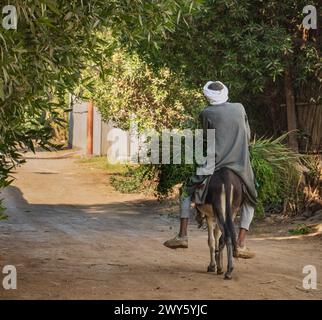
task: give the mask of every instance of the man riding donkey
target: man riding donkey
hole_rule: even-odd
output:
[[[240,226],[237,243],[236,257],[248,259],[255,256],[245,245],[245,239],[254,215],[257,195],[253,171],[251,166],[249,152],[250,130],[246,113],[242,103],[228,103],[228,89],[224,84],[219,81],[213,82],[209,81],[202,90],[210,104],[199,114],[204,132],[208,129],[215,129],[215,163],[214,170],[201,175],[195,175],[189,178],[183,188],[181,196],[180,218],[180,230],[178,235],[164,243],[165,246],[173,249],[180,248],[188,248],[188,240],[187,231],[190,214],[191,201],[201,205],[207,194],[207,185],[213,172],[225,168],[231,169],[235,173],[241,178],[243,185],[244,201],[240,213]]]

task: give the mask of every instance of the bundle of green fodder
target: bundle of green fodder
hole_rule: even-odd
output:
[[[264,138],[254,139],[250,146],[251,161],[255,176],[258,195],[258,202],[256,210],[258,215],[263,215],[266,210],[274,209],[280,211],[288,211],[288,213],[293,214],[298,212],[298,205],[301,192],[301,180],[303,167],[302,162],[303,156],[293,151],[282,142],[287,138],[287,133],[276,139],[272,138],[266,139]]]
[[[256,179],[256,185],[258,193],[258,202],[256,210],[257,216],[263,216],[266,210],[283,211],[287,211],[292,214],[298,211],[298,205],[301,191],[300,184],[303,166],[301,162],[303,157],[290,149],[283,143],[287,136],[287,133],[276,139],[256,138],[251,142],[250,149],[251,161]],[[145,186],[156,195],[159,199],[163,199],[173,195],[173,190],[179,185],[185,182],[188,177],[196,172],[196,165],[187,165],[183,164],[171,165],[162,164],[156,165],[149,164],[132,167],[121,177],[113,177],[112,181],[115,188],[123,192],[131,192],[144,191]]]

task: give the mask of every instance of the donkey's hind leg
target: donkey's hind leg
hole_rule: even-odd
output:
[[[234,225],[233,220],[234,222],[233,197],[233,193],[234,187],[231,183],[230,190],[226,190],[231,194],[226,194],[226,195],[228,199],[227,203],[226,218],[225,224],[226,224],[227,231],[230,230],[227,233],[226,243],[227,249],[227,258],[228,260],[227,271],[225,274],[225,279],[229,280],[232,279],[233,263],[233,250],[236,246],[235,232]]]
[[[210,253],[210,263],[207,270],[209,272],[215,272],[216,270],[216,261],[215,257],[216,241],[214,234],[215,221],[213,216],[207,216],[208,234],[208,242]]]
[[[228,260],[227,271],[225,274],[225,278],[226,280],[230,280],[232,279],[233,263],[233,246],[231,237],[230,236],[227,240],[226,247],[227,245],[227,258]]]
[[[216,250],[216,254],[215,254],[217,266],[217,274],[219,275],[223,274],[223,252],[225,245],[225,241],[223,235],[221,234],[219,226],[217,224],[217,229],[216,234],[218,238],[218,246]]]

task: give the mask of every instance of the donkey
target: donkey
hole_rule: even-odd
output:
[[[196,205],[199,221],[206,218],[208,230],[208,243],[210,251],[210,263],[208,267],[208,272],[215,272],[217,266],[217,274],[223,274],[223,250],[226,244],[227,250],[227,257],[228,261],[227,270],[225,274],[225,279],[232,279],[233,263],[233,256],[236,256],[237,246],[236,234],[234,226],[234,219],[242,204],[243,198],[242,182],[238,175],[228,168],[222,168],[214,173],[210,179],[208,191],[206,198],[205,204],[201,205]]]

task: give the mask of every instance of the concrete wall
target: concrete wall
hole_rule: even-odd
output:
[[[101,116],[97,108],[95,107],[94,106],[93,119],[93,154],[96,155],[100,155],[102,154],[101,150],[102,142],[101,144],[102,135],[101,137],[102,127],[102,121]]]
[[[101,155],[106,155],[108,154],[108,150],[109,144],[108,146],[107,136],[109,131],[111,127],[111,123],[110,126],[108,123],[104,122],[102,122],[101,133],[100,142],[101,140]]]
[[[113,127],[112,123],[109,123],[109,129],[107,132],[107,137],[106,135],[107,143],[107,154],[106,154],[109,161],[109,162],[113,163],[117,163],[118,162],[123,163],[129,161],[130,143],[130,141],[129,132]]]
[[[107,156],[110,162],[125,162],[129,161],[130,147],[130,136],[129,132],[114,127],[112,123],[103,121],[97,108],[94,105],[93,126],[93,154],[99,156]],[[87,147],[87,102],[76,100],[72,98],[71,101],[71,110],[69,118],[69,146],[79,148],[85,152]]]
[[[70,128],[69,132],[71,133],[69,143],[74,147],[86,150],[87,142],[87,103],[82,101],[77,100],[73,100],[72,105],[73,110],[70,114]]]

